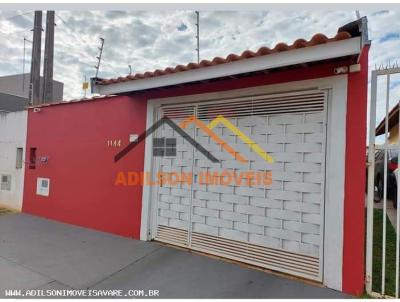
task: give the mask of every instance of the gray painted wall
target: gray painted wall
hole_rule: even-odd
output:
[[[28,98],[17,96],[0,92],[0,112],[4,111],[7,112],[12,112],[24,110],[24,109],[28,104]]]
[[[28,98],[29,96],[29,89],[30,73],[22,74],[4,76],[0,76],[0,92],[18,96]],[[63,83],[57,81],[53,81],[53,97],[55,101],[61,101],[63,98]],[[43,77],[40,78],[40,95],[44,94],[43,93]]]

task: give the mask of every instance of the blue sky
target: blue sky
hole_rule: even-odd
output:
[[[103,59],[99,77],[114,77],[128,74],[130,64],[134,72],[141,72],[196,61],[195,16],[194,11],[56,11],[55,50],[55,79],[65,83],[65,99],[79,98],[83,96],[81,85],[85,75],[89,78],[94,75],[94,67],[99,44],[99,37],[105,38]],[[355,11],[325,11],[320,10],[302,11],[273,10],[257,11],[200,11],[201,59],[209,59],[218,56],[225,56],[231,53],[240,53],[247,49],[256,50],[262,46],[273,46],[279,42],[291,43],[298,38],[310,39],[313,34],[320,32],[330,37],[335,35],[338,27],[355,19]],[[23,68],[23,38],[32,39],[33,11],[0,11],[0,37],[3,42],[0,51],[0,75],[21,73]],[[370,68],[400,59],[400,12],[391,10],[381,10],[360,12],[361,16],[366,15],[369,21],[369,34],[372,44],[370,55]],[[400,78],[395,78],[391,90],[391,107],[400,97]],[[379,98],[378,119],[382,119],[384,112],[384,89],[379,89]],[[25,70],[29,71],[30,63],[30,45],[28,41],[27,45]]]

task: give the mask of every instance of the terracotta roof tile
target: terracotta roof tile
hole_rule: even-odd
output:
[[[97,85],[106,85],[128,81],[130,81],[159,76],[201,68],[247,59],[255,57],[258,57],[290,50],[314,46],[347,39],[353,37],[347,32],[342,31],[336,34],[334,38],[329,38],[320,33],[316,34],[308,41],[304,39],[297,39],[293,44],[289,45],[285,43],[277,43],[273,49],[266,47],[262,47],[255,52],[248,50],[244,51],[241,55],[233,54],[229,54],[226,58],[216,57],[210,61],[208,60],[203,60],[199,63],[190,63],[186,65],[178,65],[175,67],[168,67],[162,70],[158,69],[152,72],[146,72],[143,74],[138,73],[138,74],[110,79],[102,79],[97,81]]]

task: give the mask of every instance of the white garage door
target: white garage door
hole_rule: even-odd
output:
[[[250,139],[273,158],[273,162],[268,162],[224,124],[220,123],[213,128],[214,132],[248,161],[244,163],[237,160],[212,138],[195,124],[191,124],[184,130],[220,161],[214,164],[169,126],[165,124],[154,136],[161,138],[176,138],[176,156],[155,157],[154,172],[174,172],[192,175],[192,181],[165,182],[152,190],[152,197],[156,209],[154,226],[156,230],[156,240],[228,258],[258,266],[315,280],[322,281],[324,205],[326,110],[326,92],[318,90],[302,92],[255,96],[237,99],[217,100],[195,104],[161,106],[159,116],[166,115],[178,124],[188,116],[193,115],[205,124],[209,124],[215,117],[221,114]],[[250,184],[239,176],[249,171],[272,173],[272,183],[268,185],[254,181]],[[233,172],[236,178],[228,183],[219,184],[205,181],[205,176],[220,176],[223,171]]]

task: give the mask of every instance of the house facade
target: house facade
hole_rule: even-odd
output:
[[[25,182],[23,212],[142,240],[154,240],[234,260],[315,281],[331,288],[353,294],[362,294],[364,286],[364,227],[365,149],[369,44],[365,18],[341,27],[333,39],[317,33],[308,41],[300,39],[289,45],[279,43],[274,49],[262,48],[256,52],[247,51],[241,54],[134,75],[109,80],[93,79],[92,88],[104,97],[45,105],[29,109]],[[167,123],[157,124],[162,119],[173,121],[173,127]]]

